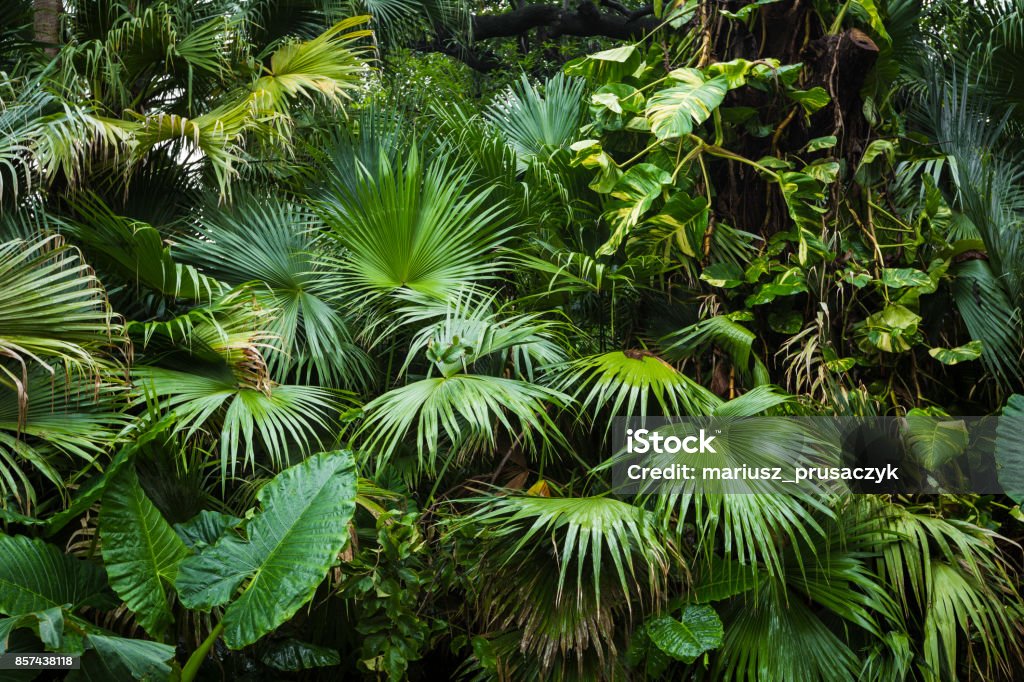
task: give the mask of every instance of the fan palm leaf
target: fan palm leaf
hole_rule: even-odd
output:
[[[182,240],[174,249],[175,255],[197,266],[209,276],[235,287],[251,283],[260,306],[273,311],[263,328],[277,346],[267,354],[267,365],[272,379],[283,384],[293,375],[305,382],[343,388],[367,386],[372,376],[372,364],[365,352],[353,342],[346,313],[336,305],[336,291],[343,287],[344,280],[337,271],[326,268],[315,256],[323,240],[319,233],[321,226],[313,213],[297,204],[272,197],[248,197],[239,200],[231,210],[209,210],[198,213],[194,236]]]
[[[347,252],[340,260],[352,279],[345,295],[361,299],[376,298],[406,289],[443,299],[462,286],[464,282],[494,279],[500,271],[493,251],[507,238],[508,226],[503,223],[504,206],[487,204],[488,191],[468,193],[469,173],[452,167],[445,155],[437,155],[427,163],[420,158],[421,152],[414,146],[406,160],[393,163],[382,152],[376,175],[366,174],[355,191],[340,193],[321,203],[323,216],[333,236]]]

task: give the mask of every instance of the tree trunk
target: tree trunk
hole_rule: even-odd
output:
[[[46,53],[52,57],[58,53],[59,39],[60,16],[62,12],[62,5],[61,0],[33,0],[33,14],[34,36],[36,41],[44,45]]]

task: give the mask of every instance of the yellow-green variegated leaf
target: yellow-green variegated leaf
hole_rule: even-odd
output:
[[[711,117],[712,113],[722,102],[728,90],[728,78],[721,76],[706,81],[701,72],[695,69],[678,69],[671,74],[677,85],[655,92],[649,100],[646,113],[653,132],[660,139],[679,138],[692,132],[694,125],[702,123]]]

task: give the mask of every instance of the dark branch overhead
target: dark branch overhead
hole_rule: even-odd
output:
[[[485,72],[501,66],[499,61],[493,54],[475,44],[489,39],[522,36],[535,29],[539,29],[547,39],[563,36],[590,37],[604,37],[622,40],[639,40],[659,26],[651,6],[630,10],[616,0],[601,0],[601,5],[613,11],[604,11],[592,2],[584,1],[572,8],[558,4],[527,4],[510,11],[494,14],[477,15],[472,18],[472,35],[474,44],[468,48],[457,44],[450,35],[440,35],[433,41],[420,45],[420,49],[443,53],[458,58],[474,69]]]
[[[477,40],[499,37],[509,37],[516,36],[535,28],[544,28],[548,37],[557,37],[563,35],[588,37],[599,36],[625,40],[639,39],[654,29],[659,23],[651,14],[650,8],[630,12],[616,1],[602,3],[614,9],[615,13],[604,12],[591,2],[581,2],[574,8],[565,10],[561,4],[529,4],[505,13],[473,16],[473,37]]]

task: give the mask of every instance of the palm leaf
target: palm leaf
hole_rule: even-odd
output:
[[[442,154],[427,163],[422,162],[415,146],[404,163],[393,164],[382,155],[375,176],[367,174],[355,191],[340,193],[322,203],[324,216],[334,236],[347,251],[340,262],[352,274],[346,297],[377,297],[405,289],[443,299],[466,281],[493,279],[499,271],[492,251],[508,237],[501,224],[502,205],[486,205],[487,191],[468,194],[469,174],[451,167]]]

